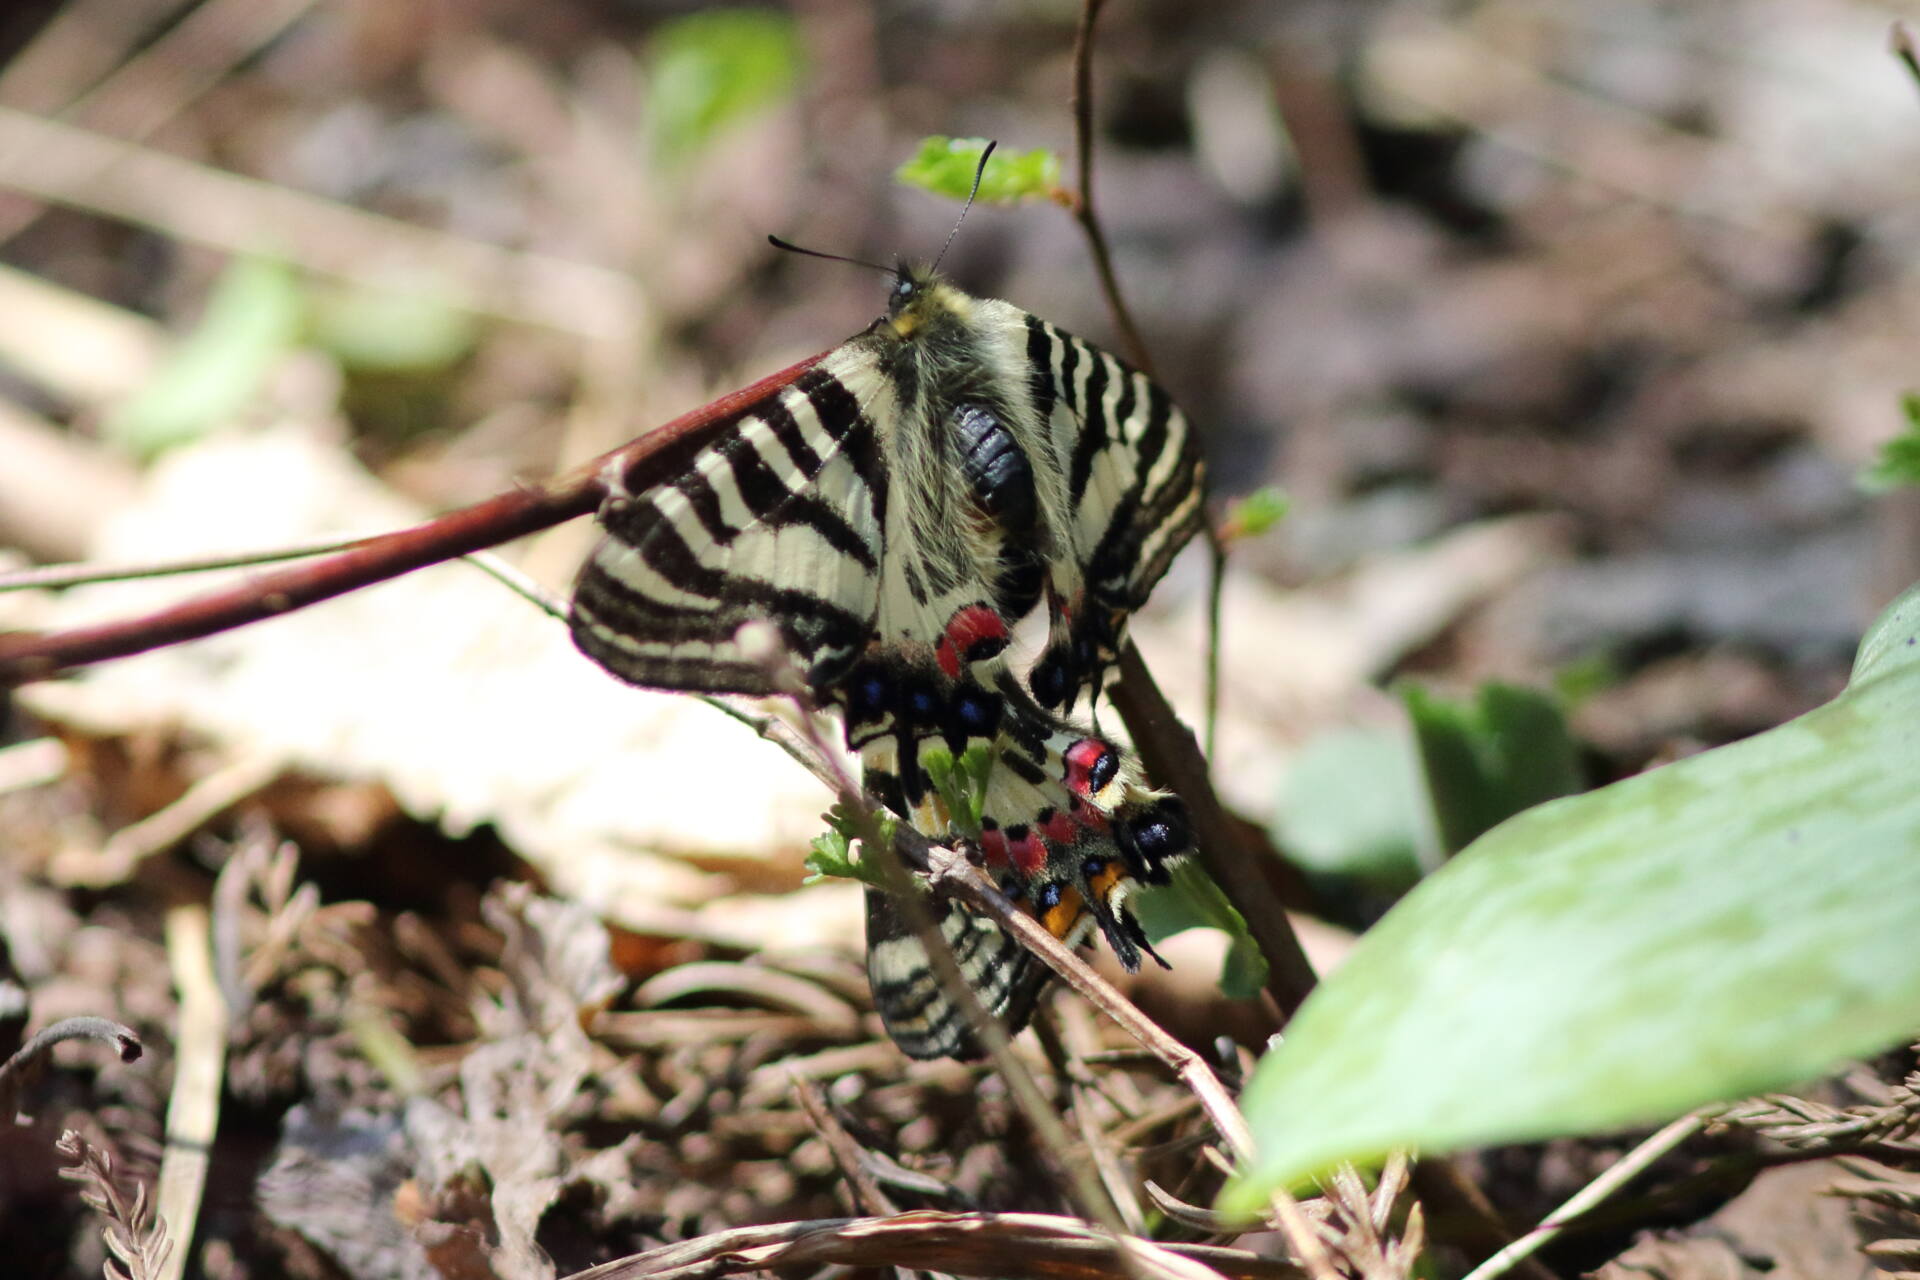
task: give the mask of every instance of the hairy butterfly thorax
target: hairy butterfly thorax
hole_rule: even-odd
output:
[[[608,533],[579,576],[571,622],[579,647],[618,676],[641,685],[720,692],[767,693],[767,672],[735,639],[745,621],[770,618],[820,703],[839,711],[869,792],[931,839],[962,842],[990,875],[1057,937],[1075,945],[1098,931],[1130,970],[1151,950],[1128,902],[1140,883],[1161,883],[1191,842],[1180,801],[1147,786],[1131,753],[1070,717],[1082,694],[1092,703],[1135,610],[1201,520],[1201,464],[1185,420],[1158,386],[1111,356],[1003,301],[971,297],[929,269],[898,269],[886,315],[783,387],[739,410],[663,479],[614,474],[600,518]],[[921,1057],[976,1053],[969,1027],[936,981],[923,948],[883,894],[869,893],[869,967],[877,1008],[902,1050]],[[1018,1027],[1030,1014],[1047,972],[994,923],[939,899],[934,914],[982,1003]],[[979,748],[991,763],[964,815],[935,784],[926,761]],[[1023,673],[1012,664],[1013,626],[1046,602],[1049,639]]]

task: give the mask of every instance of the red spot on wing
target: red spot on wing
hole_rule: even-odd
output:
[[[1009,857],[1014,867],[1023,874],[1030,876],[1037,874],[1046,865],[1047,853],[1046,847],[1040,836],[1029,830],[1024,832],[1017,838],[1010,837],[1005,841]]]
[[[1009,845],[1004,833],[998,829],[982,830],[980,841],[980,847],[990,866],[999,866],[1006,865],[1010,859]]]
[[[1111,828],[1107,815],[1083,799],[1076,797],[1073,802],[1072,815],[1073,821],[1086,830],[1103,834]]]
[[[1050,843],[1061,846],[1069,845],[1074,842],[1078,826],[1073,816],[1066,812],[1054,811],[1040,827],[1041,835]]]
[[[943,671],[951,678],[957,678],[962,664],[982,661],[1003,651],[1011,637],[1004,619],[992,607],[982,604],[974,604],[959,609],[948,622],[936,647],[936,657]]]
[[[936,647],[936,658],[941,669],[950,679],[959,677],[960,663],[959,657],[949,637],[943,634]]]
[[[1094,737],[1086,737],[1075,742],[1062,753],[1065,764],[1064,782],[1071,791],[1082,797],[1090,796],[1095,790],[1092,775],[1113,750],[1109,745]]]

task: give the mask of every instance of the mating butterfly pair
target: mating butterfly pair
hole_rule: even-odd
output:
[[[1186,421],[1159,386],[1109,355],[1002,301],[972,298],[929,271],[901,270],[885,316],[780,387],[722,419],[674,477],[649,485],[615,473],[599,517],[608,532],[576,583],[571,628],[581,650],[625,681],[661,688],[756,694],[770,692],[767,670],[738,641],[744,623],[771,620],[820,703],[840,711],[870,792],[934,841],[952,838],[952,817],[919,758],[931,743],[959,754],[976,742],[992,751],[977,842],[984,866],[1055,935],[1076,944],[1097,927],[1130,970],[1147,944],[1126,900],[1139,882],[1161,882],[1191,843],[1178,799],[1146,787],[1130,754],[1069,718],[1081,694],[1095,700],[1131,615],[1202,520],[1200,459]],[[895,1042],[914,1057],[976,1055],[972,1033],[885,895],[869,891],[869,973],[877,1006]],[[1018,1028],[1030,1014],[1046,970],[995,924],[939,899],[934,912],[982,1003]],[[1022,683],[1006,662],[1012,625],[1046,601],[1049,641]]]

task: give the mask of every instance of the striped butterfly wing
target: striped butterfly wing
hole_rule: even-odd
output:
[[[1125,623],[1199,522],[1200,469],[1186,424],[1159,388],[1109,356],[1002,302],[968,298],[930,274],[903,277],[888,317],[789,382],[732,410],[667,480],[644,484],[638,472],[612,475],[600,518],[608,533],[577,579],[572,619],[575,641],[592,658],[633,684],[717,692],[768,693],[768,674],[737,640],[743,623],[769,620],[806,669],[816,697],[841,711],[873,792],[931,839],[976,833],[987,869],[1056,936],[1077,945],[1097,926],[1130,970],[1150,948],[1125,903],[1137,880],[1160,881],[1188,840],[1176,799],[1146,789],[1126,752],[1036,704],[1005,661],[1012,623],[1046,597],[1053,627],[1033,688],[1062,687],[1056,706],[1095,686]],[[884,895],[869,894],[869,971],[882,1020],[905,1052],[922,1057],[977,1054],[971,1028],[940,985],[923,947]],[[1017,1029],[1030,1016],[1048,971],[996,925],[936,895],[935,916],[981,1003]],[[937,740],[956,753],[981,740],[996,752],[979,832],[958,833],[917,763],[922,747]]]
[[[866,646],[873,633],[884,552],[887,486],[881,423],[890,409],[887,386],[872,374],[873,357],[856,341],[838,348],[790,383],[743,409],[673,477],[635,492],[625,476],[613,475],[599,518],[607,533],[576,578],[570,621],[575,643],[590,657],[626,681],[648,687],[755,694],[771,692],[765,666],[741,650],[736,634],[745,622],[770,620],[816,687],[829,685]]]
[[[1035,316],[1026,316],[1030,392],[1037,412],[1049,425],[1057,455],[1064,459],[1070,512],[1068,551],[1051,562],[1049,588],[1052,625],[1047,649],[1030,672],[1030,684],[1042,705],[1070,710],[1082,692],[1096,697],[1104,670],[1117,658],[1128,616],[1143,604],[1178,552],[1202,526],[1204,470],[1192,427],[1161,386],[1122,361]]]
[[[1189,847],[1184,812],[1176,798],[1145,787],[1125,750],[1035,705],[1010,672],[1000,669],[997,691],[1003,700],[977,829],[958,834],[944,800],[927,786],[913,784],[915,739],[899,730],[873,737],[862,750],[867,788],[923,833],[938,840],[965,833],[979,850],[981,864],[1002,890],[1069,948],[1083,944],[1097,927],[1124,968],[1132,973],[1151,948],[1127,901],[1141,881],[1160,884]],[[941,982],[920,938],[904,923],[899,906],[885,894],[868,891],[868,971],[876,1005],[891,1036],[912,1057],[979,1056],[970,1021]],[[1016,1032],[1025,1024],[1052,972],[995,923],[935,893],[933,909],[968,983],[984,1007]],[[976,669],[993,669],[996,659],[976,664]]]
[[[986,869],[1053,934],[1072,947],[1098,928],[1128,970],[1152,949],[1126,901],[1141,881],[1162,882],[1189,842],[1179,801],[1147,788],[1122,750],[1035,704],[1007,666],[1009,625],[1039,596],[1020,589],[1022,555],[1035,560],[1054,606],[1053,663],[1072,692],[1091,687],[1116,652],[1126,617],[1145,597],[1201,520],[1199,460],[1186,422],[1160,387],[1113,358],[1002,302],[971,300],[973,363],[994,376],[904,415],[907,429],[944,431],[945,465],[902,465],[894,494],[930,490],[900,505],[901,524],[929,510],[973,535],[916,569],[914,555],[940,545],[938,533],[891,531],[905,551],[882,592],[880,632],[891,693],[864,715],[858,675],[849,691],[850,740],[863,749],[870,788],[933,839],[949,836],[949,817],[918,772],[918,747],[935,739],[957,754],[971,741],[992,740],[998,761],[985,797],[981,853]],[[877,1006],[892,1037],[913,1056],[976,1055],[971,1026],[937,980],[923,946],[885,895],[869,893],[869,972]],[[940,925],[981,1003],[1017,1030],[1028,1019],[1051,972],[992,922],[936,897]]]
[[[942,983],[925,948],[888,895],[868,888],[867,967],[874,1001],[890,1038],[910,1057],[976,1059],[984,1053],[970,1021]],[[1016,1033],[1028,1023],[1051,974],[1045,965],[991,919],[977,915],[951,899],[936,895],[929,899],[935,922],[952,949],[959,969],[984,1009]]]

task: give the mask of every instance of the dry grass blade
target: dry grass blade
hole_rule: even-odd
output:
[[[113,1259],[103,1266],[107,1280],[160,1280],[174,1247],[163,1220],[148,1201],[146,1185],[138,1183],[130,1199],[116,1180],[112,1157],[106,1150],[89,1144],[77,1131],[67,1130],[55,1145],[71,1163],[60,1171],[60,1177],[81,1185],[81,1199],[104,1218],[103,1238]]]
[[[60,113],[76,123],[135,141],[147,137],[225,77],[235,66],[271,42],[313,7],[314,0],[207,0]],[[42,209],[26,201],[0,207],[0,244],[13,239],[37,219]]]
[[[644,1009],[697,994],[728,993],[777,1010],[802,1014],[833,1035],[850,1034],[858,1022],[856,1011],[841,998],[812,981],[755,964],[720,961],[705,961],[678,965],[648,980],[635,991],[632,1001]]]
[[[922,1211],[885,1218],[823,1220],[743,1228],[666,1246],[575,1273],[566,1280],[687,1280],[802,1265],[900,1266],[959,1275],[1005,1277],[1009,1280],[1093,1280],[1113,1276],[1112,1244],[1087,1225],[1074,1219],[1038,1214],[962,1214]],[[1150,1246],[1144,1241],[1129,1239],[1127,1245],[1146,1248],[1168,1260],[1155,1274],[1192,1278],[1219,1275],[1241,1280],[1299,1280],[1299,1268],[1244,1251],[1193,1245]]]
[[[1151,1179],[1143,1185],[1148,1197],[1162,1214],[1194,1230],[1215,1235],[1233,1235],[1245,1231],[1245,1221],[1228,1218],[1203,1207],[1180,1199]]]
[[[1705,1118],[1690,1114],[1668,1124],[1633,1149],[1549,1215],[1538,1226],[1475,1268],[1465,1280],[1493,1280],[1518,1265],[1658,1159],[1704,1127]]]
[[[646,307],[632,279],[588,263],[522,253],[367,213],[288,189],[206,167],[80,128],[0,107],[0,169],[9,185],[32,196],[148,226],[177,239],[236,253],[258,252],[277,244],[299,265],[377,288],[390,285],[396,264],[437,276],[461,307],[593,338],[629,341],[641,330]]]
[[[1276,1192],[1271,1201],[1272,1218],[1285,1237],[1310,1280],[1342,1280],[1328,1244],[1323,1238],[1317,1223],[1304,1212],[1301,1204],[1283,1189]]]
[[[47,871],[56,883],[79,887],[105,887],[121,883],[131,877],[143,861],[177,845],[212,820],[259,792],[282,773],[280,761],[260,756],[251,756],[228,762],[193,783],[181,796],[152,814],[113,833],[96,848],[76,845],[61,850],[52,860]]]
[[[228,1042],[227,1006],[214,974],[211,934],[207,910],[195,905],[175,907],[165,919],[169,963],[179,995],[179,1020],[176,1042],[175,1076],[168,1104],[166,1123],[167,1144],[157,1179],[156,1200],[158,1215],[174,1223],[184,1239],[191,1240],[202,1200],[218,1121]],[[185,1271],[187,1256],[185,1250],[155,1263],[155,1280],[177,1280]]]
[[[802,1109],[825,1144],[846,1181],[858,1206],[868,1213],[893,1214],[900,1211],[871,1176],[859,1144],[833,1114],[828,1102],[816,1086],[798,1075],[791,1077],[792,1090]]]

